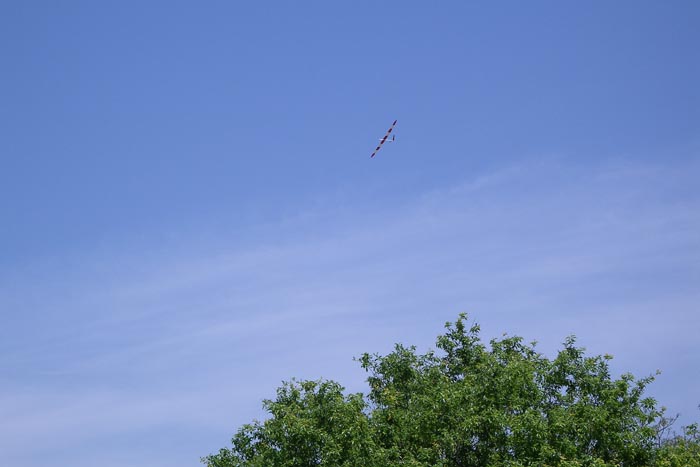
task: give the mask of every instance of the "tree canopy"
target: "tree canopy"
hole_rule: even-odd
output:
[[[437,338],[436,350],[421,354],[413,347],[397,345],[389,355],[363,354],[358,360],[368,374],[369,394],[345,394],[342,385],[332,381],[289,381],[278,388],[276,399],[262,402],[270,418],[242,426],[232,439],[232,446],[202,459],[210,467],[375,467],[396,466],[417,467],[624,466],[700,467],[700,439],[696,425],[687,426],[683,435],[660,437],[670,424],[655,400],[643,394],[654,376],[637,379],[628,373],[614,379],[609,368],[610,355],[590,356],[569,336],[553,359],[547,358],[520,337],[505,336],[483,344],[476,324],[469,325],[464,313],[453,323],[446,323],[446,333]]]

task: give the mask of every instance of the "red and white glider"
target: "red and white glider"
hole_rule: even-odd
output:
[[[397,120],[395,120],[390,127],[384,137],[380,139],[380,143],[379,144],[371,155],[370,157],[373,158],[379,151],[382,147],[383,144],[388,141],[389,142],[394,142],[395,140],[395,135],[392,135],[392,137],[390,140],[389,137],[393,130],[397,122]]]

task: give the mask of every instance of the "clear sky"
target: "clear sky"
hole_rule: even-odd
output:
[[[262,415],[259,403],[288,378],[334,378],[353,391],[364,391],[364,375],[352,358],[364,352],[387,352],[396,341],[429,349],[445,323],[464,311],[482,325],[486,339],[506,332],[537,340],[549,356],[570,333],[592,353],[613,353],[613,370],[643,376],[663,370],[650,392],[687,422],[700,419],[700,182],[700,5],[697,1],[403,2],[4,1],[0,10],[0,464],[16,466],[190,466],[227,443],[239,425]],[[395,118],[397,141],[369,159],[374,146]]]

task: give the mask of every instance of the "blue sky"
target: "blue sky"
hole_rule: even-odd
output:
[[[364,352],[387,352],[395,341],[429,349],[445,323],[465,311],[482,326],[486,338],[506,332],[537,340],[548,355],[572,332],[591,353],[612,353],[614,370],[643,376],[663,370],[650,392],[687,422],[698,420],[700,344],[695,334],[700,325],[700,79],[698,2],[423,2],[147,2],[25,2],[0,4],[0,158],[0,464],[9,465],[189,466],[226,444],[239,425],[262,415],[259,403],[287,378],[333,378],[355,392],[364,390],[364,375],[352,358]],[[397,141],[369,160],[377,140],[395,118]]]

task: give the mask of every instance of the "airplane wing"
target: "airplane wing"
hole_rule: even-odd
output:
[[[370,157],[373,158],[381,148],[384,143],[385,143],[389,136],[392,132],[397,122],[397,120],[395,120],[382,139],[381,139],[379,144],[371,155]]]

